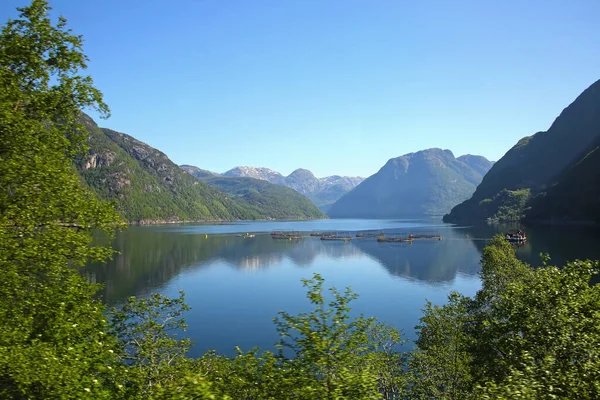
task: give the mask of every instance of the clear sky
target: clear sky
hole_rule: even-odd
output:
[[[54,13],[65,16],[74,32],[85,36],[85,51],[91,59],[89,71],[112,110],[112,118],[99,124],[131,135],[165,152],[174,162],[222,172],[238,165],[265,166],[287,175],[298,167],[310,169],[318,177],[335,174],[368,176],[376,172],[389,158],[432,147],[449,148],[456,156],[468,153],[481,155],[497,161],[519,138],[548,128],[554,119],[579,93],[600,78],[600,0],[533,1],[451,0],[426,1],[330,0],[101,0],[50,0]],[[0,9],[2,22],[17,15],[15,8],[26,4],[27,0],[1,0]]]

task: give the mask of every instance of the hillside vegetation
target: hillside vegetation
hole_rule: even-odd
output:
[[[224,173],[223,176],[230,177],[247,177],[264,180],[276,184],[289,187],[304,195],[323,211],[327,212],[330,208],[332,204],[342,196],[352,190],[365,179],[364,178],[335,175],[329,176],[322,178],[316,178],[312,172],[306,169],[299,168],[295,170],[286,177],[276,171],[262,167],[258,167],[238,166]]]
[[[600,166],[598,162],[597,148],[600,137],[600,81],[597,81],[577,97],[575,101],[565,109],[546,132],[540,132],[522,139],[505,154],[488,172],[471,198],[458,205],[443,219],[447,222],[467,222],[487,220],[494,221],[511,221],[525,218],[531,220],[578,221],[595,221],[599,217],[595,207],[600,191],[600,182],[596,172]]]
[[[274,219],[309,219],[324,218],[325,216],[310,200],[295,190],[259,179],[243,177],[235,177],[219,176],[205,173],[208,172],[192,166],[185,166],[188,168],[182,168],[209,185],[228,195],[242,205],[256,212]]]
[[[236,202],[217,190],[185,173],[163,153],[128,135],[108,129],[100,129],[89,116],[83,115],[82,120],[89,134],[88,139],[89,150],[85,156],[78,159],[76,164],[83,179],[101,198],[114,202],[117,210],[130,222],[145,222],[206,221],[265,218],[265,215]]]

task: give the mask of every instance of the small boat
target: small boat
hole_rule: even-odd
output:
[[[236,235],[236,237],[249,238],[255,238],[255,234],[246,233],[244,234],[240,234]]]
[[[525,232],[518,230],[519,231],[506,233],[504,236],[507,241],[512,242],[522,242],[526,241],[527,238]]]

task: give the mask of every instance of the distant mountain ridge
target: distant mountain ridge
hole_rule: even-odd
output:
[[[197,179],[172,162],[164,153],[126,134],[105,128],[100,128],[89,116],[82,114],[81,121],[88,131],[88,153],[76,160],[76,167],[84,182],[101,198],[115,202],[115,208],[131,223],[156,223],[190,221],[214,221],[252,219],[301,219],[320,218],[325,217],[310,201],[291,189],[269,184],[272,188],[261,185],[250,189],[246,197],[239,193],[245,189],[239,187],[237,192],[233,194],[223,192]],[[189,166],[201,175],[213,176],[212,172]]]
[[[217,190],[185,173],[162,152],[126,134],[100,127],[88,116],[82,113],[81,120],[88,132],[88,152],[76,162],[76,166],[85,183],[101,198],[115,202],[115,207],[128,222],[145,223],[189,221],[209,221],[265,218],[265,216],[231,199]]]
[[[413,217],[433,215],[443,215],[455,205],[470,197],[486,171],[494,164],[481,156],[466,155],[456,158],[450,150],[432,148],[390,159],[377,173],[366,179],[353,190],[335,202],[328,213],[331,218],[384,218]]]
[[[586,89],[567,107],[561,113],[547,130],[521,139],[490,169],[471,198],[453,208],[444,218],[445,222],[464,223],[486,220],[495,221],[510,221],[524,219],[534,220],[587,221],[600,221],[600,213],[595,205],[600,206],[600,175],[596,172],[600,167],[597,147],[600,142],[600,79]]]
[[[272,183],[292,188],[308,197],[314,204],[324,211],[339,198],[353,189],[365,179],[361,177],[351,177],[335,175],[322,178],[316,178],[312,172],[306,169],[299,168],[286,177],[279,173],[268,168],[260,167],[238,166],[222,174],[224,176],[248,177],[265,180]]]
[[[227,194],[232,198],[250,209],[275,219],[313,219],[326,217],[309,199],[291,188],[269,182],[265,180],[247,177],[218,175],[194,166],[186,165],[181,167],[184,171],[215,188]]]
[[[221,175],[215,172],[198,168],[199,167],[188,165],[180,165],[180,168],[184,170],[186,172],[196,177],[196,178],[216,176]]]

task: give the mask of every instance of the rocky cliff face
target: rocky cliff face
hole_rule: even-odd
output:
[[[359,184],[355,189],[343,196],[333,204],[328,214],[333,218],[381,218],[414,217],[429,215],[442,215],[454,206],[470,196],[482,178],[482,174],[460,159],[455,158],[451,151],[433,148],[391,159],[376,173]]]
[[[100,129],[88,115],[82,115],[81,120],[88,131],[89,152],[75,163],[83,179],[101,198],[115,202],[117,208],[128,221],[140,223],[159,222],[228,220],[265,218],[266,216],[229,198],[224,194],[186,174],[163,153],[128,135],[108,129]]]

